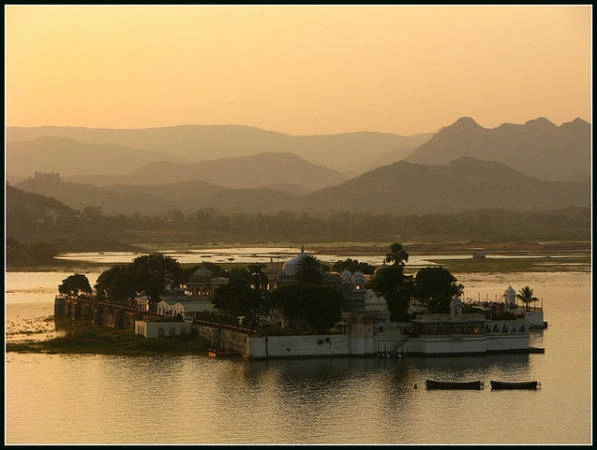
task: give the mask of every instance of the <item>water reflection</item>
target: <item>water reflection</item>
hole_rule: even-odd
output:
[[[592,440],[591,277],[583,273],[520,273],[506,275],[474,274],[458,277],[467,286],[483,294],[502,293],[509,283],[516,289],[528,284],[544,299],[549,329],[533,332],[534,345],[546,348],[545,354],[490,355],[474,357],[406,357],[402,359],[349,358],[254,361],[211,359],[201,356],[149,356],[6,354],[6,441],[11,444],[161,444],[534,444],[587,444]],[[44,302],[32,301],[28,290],[44,277],[33,273],[28,284],[13,290],[18,298],[6,305],[6,324],[13,326],[53,315],[53,290]],[[487,386],[481,391],[427,391],[423,386],[426,378],[480,380]],[[538,391],[490,391],[489,380],[539,380],[543,387]],[[63,274],[55,274],[52,285],[64,278]]]
[[[288,247],[271,248],[267,247],[232,247],[226,248],[178,251],[166,250],[156,250],[173,258],[182,264],[207,262],[218,263],[280,263],[280,265],[300,252],[300,248]],[[78,252],[76,253],[65,253],[56,257],[56,259],[72,261],[83,261],[110,264],[131,262],[136,258],[145,254],[136,252]],[[436,265],[430,259],[463,259],[470,258],[470,255],[456,254],[440,254],[438,255],[410,255],[406,265],[414,267],[425,265]],[[330,253],[312,252],[305,248],[306,252],[312,254],[325,263],[331,264],[339,260],[345,260],[349,256]],[[376,266],[383,264],[385,253],[377,255],[354,255],[350,258]],[[501,255],[497,254],[490,257],[494,259],[523,258],[538,258],[538,256],[524,255]]]

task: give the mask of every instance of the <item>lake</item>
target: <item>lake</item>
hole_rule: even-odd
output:
[[[592,443],[592,331],[591,274],[581,272],[543,273],[454,274],[465,287],[466,297],[495,299],[510,285],[517,291],[528,284],[543,301],[548,329],[532,332],[531,344],[546,349],[544,354],[389,359],[351,358],[251,361],[231,359],[209,359],[204,355],[127,357],[103,355],[6,354],[6,407],[5,434],[7,444],[588,444]],[[54,335],[53,322],[45,320],[53,314],[53,299],[62,280],[72,273],[63,272],[10,272],[6,274],[6,339],[44,339]],[[482,380],[486,386],[482,391],[427,391],[423,386],[426,379]],[[543,386],[537,391],[490,391],[489,380],[539,380]],[[93,285],[99,274],[92,271],[86,274]]]
[[[276,262],[281,264],[301,252],[301,248],[285,247],[240,247],[224,247],[181,251],[179,250],[155,250],[177,260],[180,264],[198,264],[203,262],[218,263],[261,263]],[[55,258],[66,261],[82,261],[105,264],[130,263],[136,258],[143,255],[143,253],[133,252],[78,252],[61,254]],[[423,265],[436,265],[429,259],[464,259],[472,255],[440,254],[433,255],[409,255],[406,266],[417,267]],[[331,264],[339,260],[344,260],[348,257],[332,253],[322,252],[318,253],[305,249],[307,253],[311,254],[326,263]],[[385,254],[376,255],[361,255],[351,258],[376,266],[382,264]],[[490,258],[494,259],[531,258],[537,258],[540,256],[526,255],[511,255],[491,254]]]

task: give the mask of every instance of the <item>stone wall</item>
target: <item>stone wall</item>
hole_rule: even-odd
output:
[[[97,325],[119,328],[133,328],[135,320],[162,317],[155,314],[146,312],[128,307],[101,302],[97,302],[94,298],[85,296],[75,297],[57,296],[55,299],[54,310],[54,314],[56,318],[76,320],[88,320]]]
[[[193,324],[189,322],[159,322],[141,321],[137,320],[134,323],[135,334],[144,336],[146,338],[152,338],[187,335],[192,334]]]

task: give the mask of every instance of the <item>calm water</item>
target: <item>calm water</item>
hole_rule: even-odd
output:
[[[465,286],[466,296],[494,299],[511,284],[517,291],[528,284],[543,301],[549,329],[533,333],[532,344],[546,348],[545,354],[434,358],[409,357],[402,360],[360,359],[321,359],[264,361],[214,360],[203,356],[161,357],[128,357],[93,355],[6,354],[6,404],[5,439],[7,444],[151,444],[166,443],[189,444],[318,444],[471,444],[494,443],[517,444],[592,444],[591,273],[528,273],[524,274],[481,274],[455,275]],[[53,298],[59,283],[71,273],[6,273],[6,315],[7,339],[44,338],[52,333],[53,323],[43,320],[53,313]],[[539,380],[543,385],[539,391],[492,392],[488,386],[483,391],[426,391],[423,386],[426,378],[476,380]],[[99,274],[87,273],[92,285]],[[21,334],[22,330],[33,330],[34,334]]]
[[[222,263],[234,262],[241,263],[258,263],[277,262],[281,264],[300,253],[300,248],[284,247],[275,248],[267,247],[255,247],[235,248],[214,248],[183,251],[159,250],[163,253],[175,259],[181,263],[199,263],[203,262]],[[131,262],[143,254],[134,252],[80,252],[60,254],[57,259],[73,261],[85,261],[110,264]],[[435,255],[410,255],[407,266],[434,265],[428,259],[463,259],[472,255]],[[305,248],[306,252],[312,254],[322,261],[328,263],[333,263],[339,260],[344,260],[348,257],[329,253],[314,253]],[[352,258],[369,264],[376,265],[382,264],[385,254],[376,255],[362,255]],[[493,259],[516,258],[537,258],[537,256],[506,255],[492,254],[488,256]]]

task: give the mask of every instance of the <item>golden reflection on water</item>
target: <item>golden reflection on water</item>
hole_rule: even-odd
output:
[[[401,360],[350,358],[256,361],[212,359],[201,356],[172,356],[130,357],[91,355],[6,354],[6,439],[9,444],[153,444],[164,443],[187,444],[319,444],[486,444],[590,444],[591,434],[591,304],[590,275],[581,273],[555,274],[472,275],[458,280],[484,293],[503,292],[510,282],[516,290],[528,283],[544,301],[549,329],[535,333],[533,338],[546,349],[545,354],[431,358],[408,357]],[[483,391],[426,391],[423,386],[426,378],[481,380],[487,385]],[[22,305],[15,301],[7,306],[7,320],[14,320],[16,310],[21,320],[44,316],[52,307],[51,301]],[[539,380],[543,387],[538,391],[490,391],[490,379]]]

